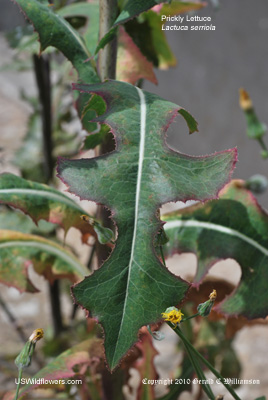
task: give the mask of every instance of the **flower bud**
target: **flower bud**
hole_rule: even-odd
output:
[[[29,366],[31,363],[32,356],[35,348],[36,342],[42,338],[44,334],[43,329],[39,328],[34,331],[31,335],[26,343],[20,353],[17,357],[15,361],[15,363],[19,370],[21,370]]]
[[[201,316],[205,317],[209,315],[216,299],[217,295],[217,294],[216,290],[213,290],[209,297],[209,298],[210,299],[205,302],[198,305],[197,310],[200,316]]]
[[[252,138],[257,140],[262,138],[262,136],[266,133],[267,129],[266,125],[260,122],[256,114],[253,106],[252,101],[249,95],[244,89],[240,89],[240,106],[241,108],[244,112],[246,117],[247,123],[247,133],[248,137]]]
[[[255,193],[259,194],[265,192],[268,186],[268,181],[266,177],[262,175],[258,174],[256,174],[249,178],[246,182],[246,188]]]

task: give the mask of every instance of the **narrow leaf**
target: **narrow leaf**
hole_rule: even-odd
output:
[[[6,204],[19,209],[30,216],[35,223],[43,219],[52,223],[60,225],[66,233],[71,226],[81,230],[83,242],[86,243],[89,235],[97,235],[100,240],[99,230],[104,230],[107,235],[112,239],[113,235],[112,231],[107,228],[101,227],[99,223],[92,217],[87,214],[92,224],[90,224],[81,219],[81,215],[86,213],[78,204],[59,191],[46,185],[29,181],[9,173],[0,174],[0,203]],[[104,235],[102,231],[101,237]]]
[[[142,0],[144,1],[136,0],[128,0],[126,4],[120,14],[116,20],[114,24],[114,26],[124,23],[145,11],[146,11],[159,4],[159,1],[153,0]],[[162,2],[164,3],[168,1],[168,0],[164,1]]]
[[[88,274],[88,270],[81,264],[77,258],[64,248],[49,240],[33,235],[7,230],[0,230],[0,281],[6,285],[17,288],[21,292],[35,292],[37,291],[28,276],[28,267],[32,265],[37,273],[43,276],[51,282],[62,277],[66,277],[75,282]]]
[[[154,0],[143,0],[142,2],[139,0],[129,0],[125,6],[109,31],[103,36],[98,45],[95,51],[95,55],[111,41],[113,40],[117,33],[117,26],[122,24],[133,18],[143,12],[153,7],[159,3]]]
[[[33,24],[34,28],[39,34],[41,46],[41,51],[45,50],[49,45],[55,47],[62,52],[65,56],[73,65],[78,72],[80,79],[89,82],[98,82],[99,80],[95,70],[90,61],[88,61],[90,54],[82,38],[64,18],[53,12],[53,11],[49,4],[43,4],[37,0],[15,0],[27,18]]]
[[[153,245],[154,238],[161,227],[161,223],[157,216],[157,211],[161,204],[171,201],[191,199],[206,199],[216,197],[219,190],[229,180],[236,158],[236,149],[205,157],[190,157],[169,149],[165,144],[164,133],[178,112],[182,114],[192,130],[195,120],[186,111],[174,104],[126,83],[113,81],[108,81],[103,84],[95,85],[75,85],[75,89],[92,94],[100,95],[107,104],[106,112],[93,121],[109,125],[115,137],[116,149],[112,152],[96,158],[75,160],[60,160],[58,168],[59,177],[69,186],[69,191],[78,195],[82,198],[95,201],[110,208],[118,231],[118,238],[114,251],[102,267],[82,282],[73,288],[76,301],[91,312],[104,327],[106,356],[110,368],[114,369],[133,343],[137,340],[137,333],[139,328],[159,319],[161,314],[167,307],[181,302],[189,285],[172,274],[160,263]]]
[[[82,2],[70,4],[62,8],[57,11],[58,15],[59,15],[65,18],[70,17],[78,17],[78,16],[87,18],[87,23],[83,35],[85,43],[91,54],[93,54],[97,45],[98,40],[99,22],[99,5],[97,0],[87,2]]]
[[[222,259],[233,258],[238,262],[242,270],[241,280],[237,288],[215,308],[228,316],[242,315],[249,319],[261,317],[266,317],[268,313],[267,300],[268,260],[268,215],[258,204],[251,192],[246,189],[244,182],[235,180],[220,192],[220,200],[208,202],[204,205],[200,204],[163,216],[166,221],[165,230],[169,238],[165,251],[167,256],[175,252],[193,252],[197,255],[198,263],[198,269],[194,281],[194,286],[199,286],[212,265]]]

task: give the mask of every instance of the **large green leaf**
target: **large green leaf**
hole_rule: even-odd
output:
[[[115,137],[116,149],[112,152],[96,158],[75,160],[60,160],[58,170],[60,178],[68,185],[70,192],[77,194],[80,198],[96,201],[110,208],[118,231],[118,238],[114,251],[104,265],[91,276],[73,288],[76,301],[91,312],[104,327],[106,355],[110,368],[114,369],[120,360],[137,338],[137,332],[140,327],[158,319],[165,308],[182,300],[188,288],[188,284],[168,272],[159,260],[153,245],[154,237],[161,228],[161,223],[157,216],[157,210],[161,204],[171,201],[191,199],[206,199],[215,197],[220,189],[229,179],[236,157],[236,149],[205,157],[190,157],[169,149],[165,144],[164,133],[178,112],[185,118],[191,132],[197,129],[196,121],[187,111],[174,104],[126,83],[114,81],[108,81],[103,84],[95,85],[74,85],[77,90],[102,96],[107,105],[106,111],[94,121],[109,125]]]
[[[110,229],[102,227],[94,218],[90,216],[74,201],[59,191],[46,185],[26,180],[9,173],[5,173],[0,176],[0,203],[6,204],[19,209],[30,216],[35,223],[43,219],[49,222],[60,225],[66,233],[70,227],[74,227],[80,230],[82,234],[82,240],[86,243],[89,235],[94,235],[94,229],[100,243],[107,243],[113,239],[113,234]],[[80,218],[82,214],[86,214],[91,222],[91,225]]]
[[[193,252],[197,255],[198,263],[198,269],[194,281],[195,286],[199,285],[212,265],[221,259],[233,258],[238,262],[242,270],[241,280],[237,288],[216,307],[221,312],[229,316],[236,315],[243,315],[249,319],[267,316],[268,312],[267,300],[268,262],[268,215],[261,208],[251,193],[245,187],[243,181],[232,181],[220,194],[220,200],[208,202],[204,205],[200,204],[172,213],[163,217],[167,222],[164,228],[170,240],[164,248],[167,256],[177,252]]]
[[[88,271],[69,251],[53,242],[35,235],[26,234],[19,232],[7,230],[0,230],[0,281],[8,286],[14,287],[21,291],[35,292],[37,291],[28,276],[28,267],[32,265],[37,273],[44,276],[51,282],[58,278],[65,277],[75,281],[87,275]]]
[[[35,30],[38,32],[40,39],[41,47],[41,51],[45,50],[49,45],[55,47],[63,53],[66,57],[71,62],[78,72],[80,79],[87,82],[98,82],[99,79],[94,68],[89,60],[90,54],[82,38],[81,37],[64,18],[53,12],[53,11],[49,4],[45,4],[37,0],[16,0],[16,2],[33,25]]]

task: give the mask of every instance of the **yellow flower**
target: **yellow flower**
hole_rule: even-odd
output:
[[[242,87],[240,90],[239,88],[240,96],[239,101],[241,109],[245,111],[251,110],[253,107],[252,101],[247,91],[245,91]]]
[[[32,342],[36,343],[38,341],[43,338],[44,334],[44,333],[43,329],[39,328],[37,329],[35,329],[29,338],[29,341]]]
[[[174,326],[174,328],[181,322],[182,318],[184,315],[182,312],[175,307],[170,307],[166,309],[166,310],[163,314],[162,312],[162,316],[165,321],[170,321]]]
[[[217,297],[217,293],[215,289],[214,289],[210,295],[209,294],[209,298],[211,301],[215,301]]]

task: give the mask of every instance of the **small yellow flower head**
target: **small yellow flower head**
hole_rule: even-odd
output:
[[[209,294],[209,298],[211,301],[215,301],[217,297],[217,293],[215,289],[214,289],[210,295]]]
[[[32,342],[36,343],[38,341],[43,338],[44,334],[44,333],[43,329],[39,328],[37,329],[35,329],[29,338],[29,341]]]
[[[182,312],[175,307],[170,307],[166,309],[166,310],[163,314],[162,312],[162,316],[165,321],[170,321],[175,327],[181,322],[182,318],[184,315]]]
[[[86,215],[81,215],[80,218],[84,221],[93,226],[94,226],[95,222],[94,219]]]
[[[245,111],[247,111],[253,108],[253,106],[252,101],[248,93],[242,88],[238,91],[240,91],[240,96],[239,100],[241,109]]]

